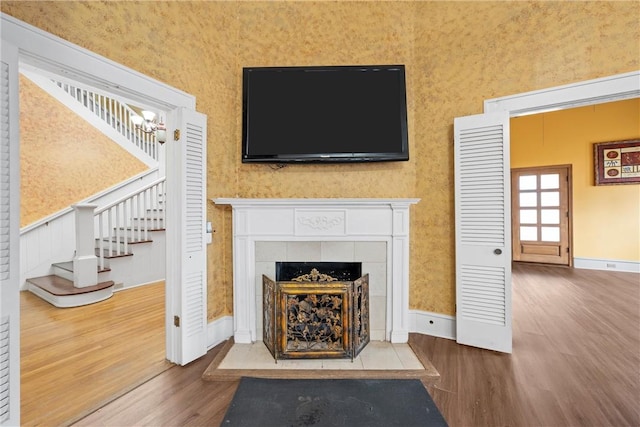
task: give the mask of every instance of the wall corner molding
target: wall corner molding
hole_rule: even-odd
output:
[[[230,338],[233,334],[233,316],[224,316],[208,323],[207,328],[207,351]]]

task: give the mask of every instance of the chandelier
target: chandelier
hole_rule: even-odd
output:
[[[134,113],[131,114],[130,119],[134,126],[142,132],[147,134],[151,134],[155,133],[156,140],[162,145],[166,140],[166,129],[165,125],[162,121],[156,122],[156,115],[153,111],[143,110],[141,112],[142,116]]]

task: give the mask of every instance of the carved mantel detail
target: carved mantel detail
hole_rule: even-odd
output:
[[[318,230],[328,230],[335,227],[339,225],[343,222],[343,218],[339,216],[328,216],[298,216],[298,223],[303,226]]]

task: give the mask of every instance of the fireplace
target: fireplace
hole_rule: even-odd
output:
[[[263,341],[276,361],[283,358],[355,358],[370,341],[369,313],[369,275],[361,276],[361,263],[327,262],[310,263],[302,262],[278,262],[276,268],[276,281],[263,274],[262,278],[263,290]]]
[[[274,267],[265,267],[261,252],[274,252],[286,250],[290,261],[340,261],[344,251],[356,261],[369,255],[369,247],[374,247],[376,254],[382,250],[383,258],[377,263],[383,266],[376,275],[370,275],[371,285],[371,339],[389,341],[393,343],[407,343],[409,331],[409,225],[409,207],[420,199],[258,199],[220,198],[212,200],[218,205],[231,205],[233,209],[233,303],[234,339],[236,343],[250,343],[262,339],[262,294],[261,273],[275,278]],[[382,322],[380,329],[376,329],[376,322]],[[320,254],[317,258],[310,258],[307,253],[317,257],[319,250]],[[376,320],[375,316],[380,313],[382,317]],[[364,271],[371,272],[363,266]]]

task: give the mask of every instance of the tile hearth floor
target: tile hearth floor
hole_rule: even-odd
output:
[[[281,370],[304,369],[355,370],[420,370],[425,369],[408,344],[393,344],[389,342],[377,341],[371,341],[354,360],[348,359],[280,359],[276,362],[262,341],[249,344],[234,344],[219,365],[217,369],[254,369]]]

